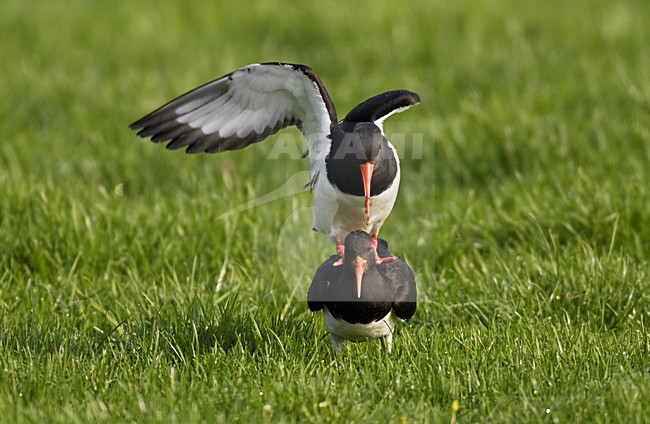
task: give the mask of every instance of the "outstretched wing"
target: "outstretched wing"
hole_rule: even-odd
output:
[[[252,143],[258,142],[289,125],[297,125],[306,137],[310,152],[318,153],[327,147],[331,123],[337,121],[335,108],[324,86],[312,69],[304,65],[277,63],[262,63],[249,65],[201,86],[182,95],[130,125],[132,130],[139,130],[138,135],[144,138],[151,137],[152,142],[168,142],[167,149],[187,148],[186,153],[208,152],[212,153],[243,148]]]
[[[373,122],[383,133],[383,121],[391,115],[404,111],[420,102],[420,98],[418,94],[407,90],[394,90],[379,94],[368,99],[358,105],[350,111],[342,121],[343,125],[346,123]]]

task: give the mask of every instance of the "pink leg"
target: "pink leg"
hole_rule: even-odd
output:
[[[377,265],[381,265],[382,263],[389,262],[396,260],[398,258],[395,256],[391,256],[384,258],[380,258],[377,253],[377,249],[378,243],[376,234],[373,234],[372,237],[371,249],[374,253],[375,259],[375,261]]]
[[[338,254],[340,258],[334,264],[333,262],[333,266],[339,266],[343,264],[344,258],[344,244],[337,241],[336,243],[336,247],[337,253]]]

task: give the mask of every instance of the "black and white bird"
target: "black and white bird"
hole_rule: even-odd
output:
[[[376,254],[376,236],[393,207],[397,195],[400,178],[399,160],[396,151],[383,134],[383,121],[392,114],[402,111],[420,102],[418,94],[405,90],[389,91],[372,97],[357,106],[339,123],[334,105],[323,84],[312,69],[304,65],[281,63],[263,63],[246,66],[188,92],[171,101],[130,125],[143,138],[151,137],[152,142],[167,142],[167,149],[186,148],[187,153],[207,152],[212,153],[240,149],[262,140],[288,126],[295,125],[301,130],[307,142],[310,165],[310,179],[309,186],[314,193],[313,208],[313,228],[327,235],[337,246],[337,251],[343,259],[344,239],[351,231],[362,230],[372,234],[375,260],[382,261]]]
[[[345,256],[342,266],[334,266],[339,256],[333,255],[318,268],[308,292],[308,306],[311,311],[323,311],[324,321],[329,331],[335,353],[340,350],[345,340],[358,341],[385,338],[387,345],[387,351],[391,352],[393,331],[398,319],[407,320],[413,316],[416,310],[417,289],[413,273],[409,266],[399,258],[377,267],[371,250],[372,236],[362,231],[353,231],[345,238]],[[381,257],[391,257],[387,243],[379,238],[378,252]]]

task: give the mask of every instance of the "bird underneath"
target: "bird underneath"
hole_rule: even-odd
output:
[[[409,266],[399,258],[378,267],[371,252],[372,236],[362,231],[353,231],[345,238],[345,256],[342,266],[334,266],[339,256],[333,255],[320,265],[314,277],[308,292],[308,306],[311,311],[323,311],[324,320],[329,332],[335,353],[339,352],[346,340],[358,342],[364,340],[385,338],[388,352],[392,351],[392,339],[394,328],[399,319],[408,320],[413,316],[416,310],[417,289],[413,273]],[[382,257],[392,256],[385,241],[380,239],[377,250]]]
[[[420,102],[420,97],[416,93],[406,90],[392,90],[372,97],[352,109],[343,120],[339,121],[335,107],[325,87],[314,71],[306,65],[270,62],[248,65],[179,96],[130,125],[131,129],[138,130],[137,135],[157,143],[166,142],[169,150],[185,148],[187,153],[215,153],[230,150],[238,150],[260,141],[288,126],[297,126],[306,139],[310,164],[310,180],[308,185],[313,192],[313,228],[327,235],[336,246],[339,257],[338,265],[343,263],[345,238],[351,231],[362,230],[372,235],[371,249],[376,263],[389,262],[393,257],[381,258],[377,253],[377,234],[394,206],[400,181],[399,159],[395,149],[383,134],[383,120]]]

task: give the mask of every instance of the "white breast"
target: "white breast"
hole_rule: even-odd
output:
[[[398,192],[401,174],[398,161],[398,165],[396,177],[390,187],[380,195],[372,197],[370,201],[370,220],[366,222],[364,197],[345,194],[333,186],[327,178],[324,158],[318,165],[319,178],[314,188],[313,217],[313,226],[319,231],[328,235],[333,242],[343,243],[347,235],[352,231],[361,230],[371,234],[376,235],[393,208]],[[389,142],[389,146],[397,157],[395,150]]]
[[[370,339],[374,339],[391,335],[398,319],[391,310],[385,317],[380,320],[372,322],[368,324],[353,324],[340,320],[335,319],[328,310],[326,306],[323,310],[324,321],[330,333],[340,338],[353,341],[362,341]]]

